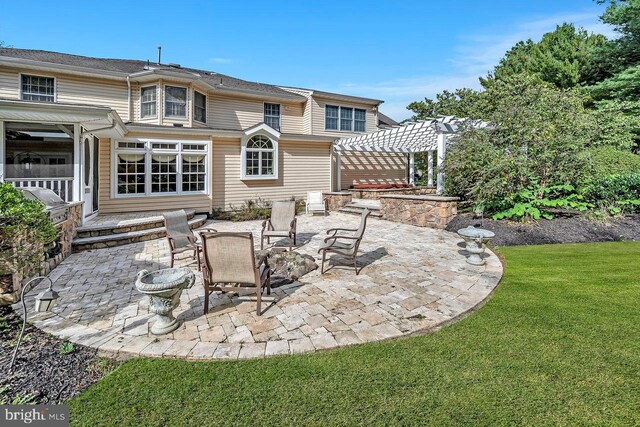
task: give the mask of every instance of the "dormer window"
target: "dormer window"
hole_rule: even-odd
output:
[[[271,127],[276,130],[280,131],[280,104],[264,103],[264,122]]]
[[[194,120],[198,121],[202,123],[206,123],[206,96],[200,92],[194,91]]]
[[[165,109],[164,113],[165,117],[186,118],[187,116],[186,112],[187,108],[187,88],[183,87],[169,86],[165,86]]]
[[[55,79],[52,77],[46,77],[22,74],[21,77],[21,100],[47,102],[55,102]]]
[[[151,118],[156,117],[157,105],[157,90],[156,86],[150,86],[141,88],[141,118]]]

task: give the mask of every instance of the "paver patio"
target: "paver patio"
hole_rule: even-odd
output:
[[[276,288],[263,301],[264,313],[260,317],[255,314],[255,296],[211,296],[209,314],[203,315],[204,293],[201,276],[198,272],[196,284],[183,292],[180,305],[173,313],[185,323],[173,333],[161,336],[150,335],[148,321],[153,315],[148,312],[148,300],[134,288],[135,276],[142,269],[153,270],[169,267],[169,253],[166,239],[157,240],[73,254],[49,274],[60,296],[52,313],[29,315],[37,327],[73,342],[94,347],[106,352],[128,355],[225,359],[248,358],[308,352],[371,341],[375,341],[434,329],[458,318],[486,300],[501,278],[503,269],[496,255],[487,250],[486,266],[479,267],[466,264],[460,237],[452,233],[374,219],[369,222],[361,248],[359,262],[364,267],[358,277],[351,268],[332,263],[324,276],[316,270],[291,284]],[[326,217],[298,216],[298,252],[309,254],[319,260],[317,250],[327,229],[335,227],[357,228],[359,217],[336,213]],[[209,221],[205,226],[224,231],[251,231],[258,237],[261,221],[233,222]],[[175,266],[191,266],[195,271],[195,261],[179,256]],[[30,292],[34,294],[41,290],[42,285]],[[285,245],[284,239],[275,245]]]

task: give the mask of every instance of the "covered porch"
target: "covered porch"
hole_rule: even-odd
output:
[[[115,111],[107,107],[101,107],[55,104],[10,100],[0,100],[0,180],[11,184],[18,188],[31,187],[41,187],[50,189],[60,196],[65,202],[84,202],[83,217],[89,217],[98,211],[98,177],[99,173],[98,152],[98,137],[122,137],[126,132],[125,127]]]

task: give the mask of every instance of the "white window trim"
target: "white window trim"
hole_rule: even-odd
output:
[[[159,109],[158,102],[159,100],[158,85],[156,84],[152,85],[142,86],[140,88],[140,119],[142,120],[153,119],[157,119],[158,115],[158,107]],[[143,89],[151,88],[155,88],[156,92],[156,97],[155,102],[156,106],[155,113],[153,116],[142,116],[143,106],[142,93]]]
[[[266,125],[266,116],[267,118],[266,109],[266,104],[277,105],[279,106],[278,124],[278,128],[274,130],[281,131],[282,127],[282,104],[278,103],[268,102],[263,102],[263,120]],[[271,115],[268,117],[276,117],[272,115]]]
[[[278,139],[273,136],[263,132],[259,132],[244,137],[241,142],[241,180],[273,180],[278,179],[279,149]],[[246,161],[247,145],[250,139],[255,136],[262,136],[267,138],[273,143],[273,150],[263,150],[266,151],[272,151],[274,155],[273,158],[273,174],[269,175],[246,175]]]
[[[57,86],[57,79],[55,76],[44,74],[39,74],[24,72],[26,73],[19,73],[18,85],[19,87],[19,98],[24,101],[31,102],[55,103],[56,103],[58,99],[57,97],[58,93]],[[23,75],[48,78],[52,78],[54,83],[54,87],[53,102],[41,101],[37,101],[27,100],[23,99],[23,95],[22,80]]]
[[[197,195],[210,195],[209,183],[211,179],[210,156],[210,140],[188,140],[137,138],[124,139],[112,140],[111,149],[111,198],[118,199],[124,199],[146,197],[159,197],[174,196]],[[117,153],[130,153],[145,154],[145,193],[131,194],[119,194],[117,191]],[[176,185],[177,192],[164,192],[160,193],[151,191],[151,153],[170,154],[176,154],[176,172],[177,176]],[[203,191],[182,191],[182,154],[194,154],[205,155],[205,185]],[[118,142],[142,142],[146,145],[144,149],[137,149],[117,148]],[[178,143],[178,150],[156,149],[151,149],[151,143]],[[206,150],[182,150],[182,144],[197,144],[205,146]]]
[[[193,105],[193,120],[199,123],[207,124],[206,123],[208,110],[207,106],[208,98],[206,94],[202,92],[198,91],[194,89],[193,100],[192,99]],[[204,96],[205,103],[204,106],[205,114],[204,121],[201,121],[196,118],[196,106],[195,102],[196,98],[196,93],[201,95]]]
[[[187,120],[189,113],[189,87],[185,86],[173,84],[164,84],[163,103],[163,118]],[[185,89],[186,93],[185,108],[185,115],[183,116],[171,115],[167,115],[167,107],[166,109],[167,97],[166,93],[167,91],[167,87],[172,87],[181,88]]]
[[[350,133],[357,133],[362,134],[367,132],[367,113],[368,109],[366,108],[345,105],[329,104],[324,104],[324,123],[325,131],[331,132]],[[327,128],[326,113],[326,106],[333,107],[338,107],[338,129],[331,129]],[[340,130],[341,118],[341,109],[343,108],[352,109],[352,116],[351,120],[352,126],[352,130]],[[365,122],[364,120],[365,127],[365,131],[355,131],[355,109],[359,110],[363,110],[365,113]]]

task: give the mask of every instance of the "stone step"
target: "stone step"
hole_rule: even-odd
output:
[[[356,208],[352,207],[346,206],[338,210],[339,212],[354,215],[360,216],[365,208]],[[381,218],[382,217],[382,213],[376,210],[374,210],[370,209],[371,213],[370,216],[373,217]]]
[[[368,202],[370,203],[356,202],[351,202],[344,206],[348,208],[359,209],[368,209],[372,211],[377,211],[381,210],[381,207],[379,202],[374,203]]]
[[[117,221],[112,221],[94,225],[89,224],[84,226],[78,227],[76,230],[78,238],[83,238],[105,236],[127,233],[142,231],[164,227],[164,221],[162,215],[156,215],[143,218],[132,219]],[[187,217],[190,221],[195,215],[195,210],[186,210]]]
[[[166,231],[163,225],[158,227],[126,232],[105,235],[86,237],[77,237],[72,242],[72,247],[75,252],[118,246],[161,238],[166,236]],[[195,215],[188,221],[191,229],[201,227],[207,221],[207,215]]]

